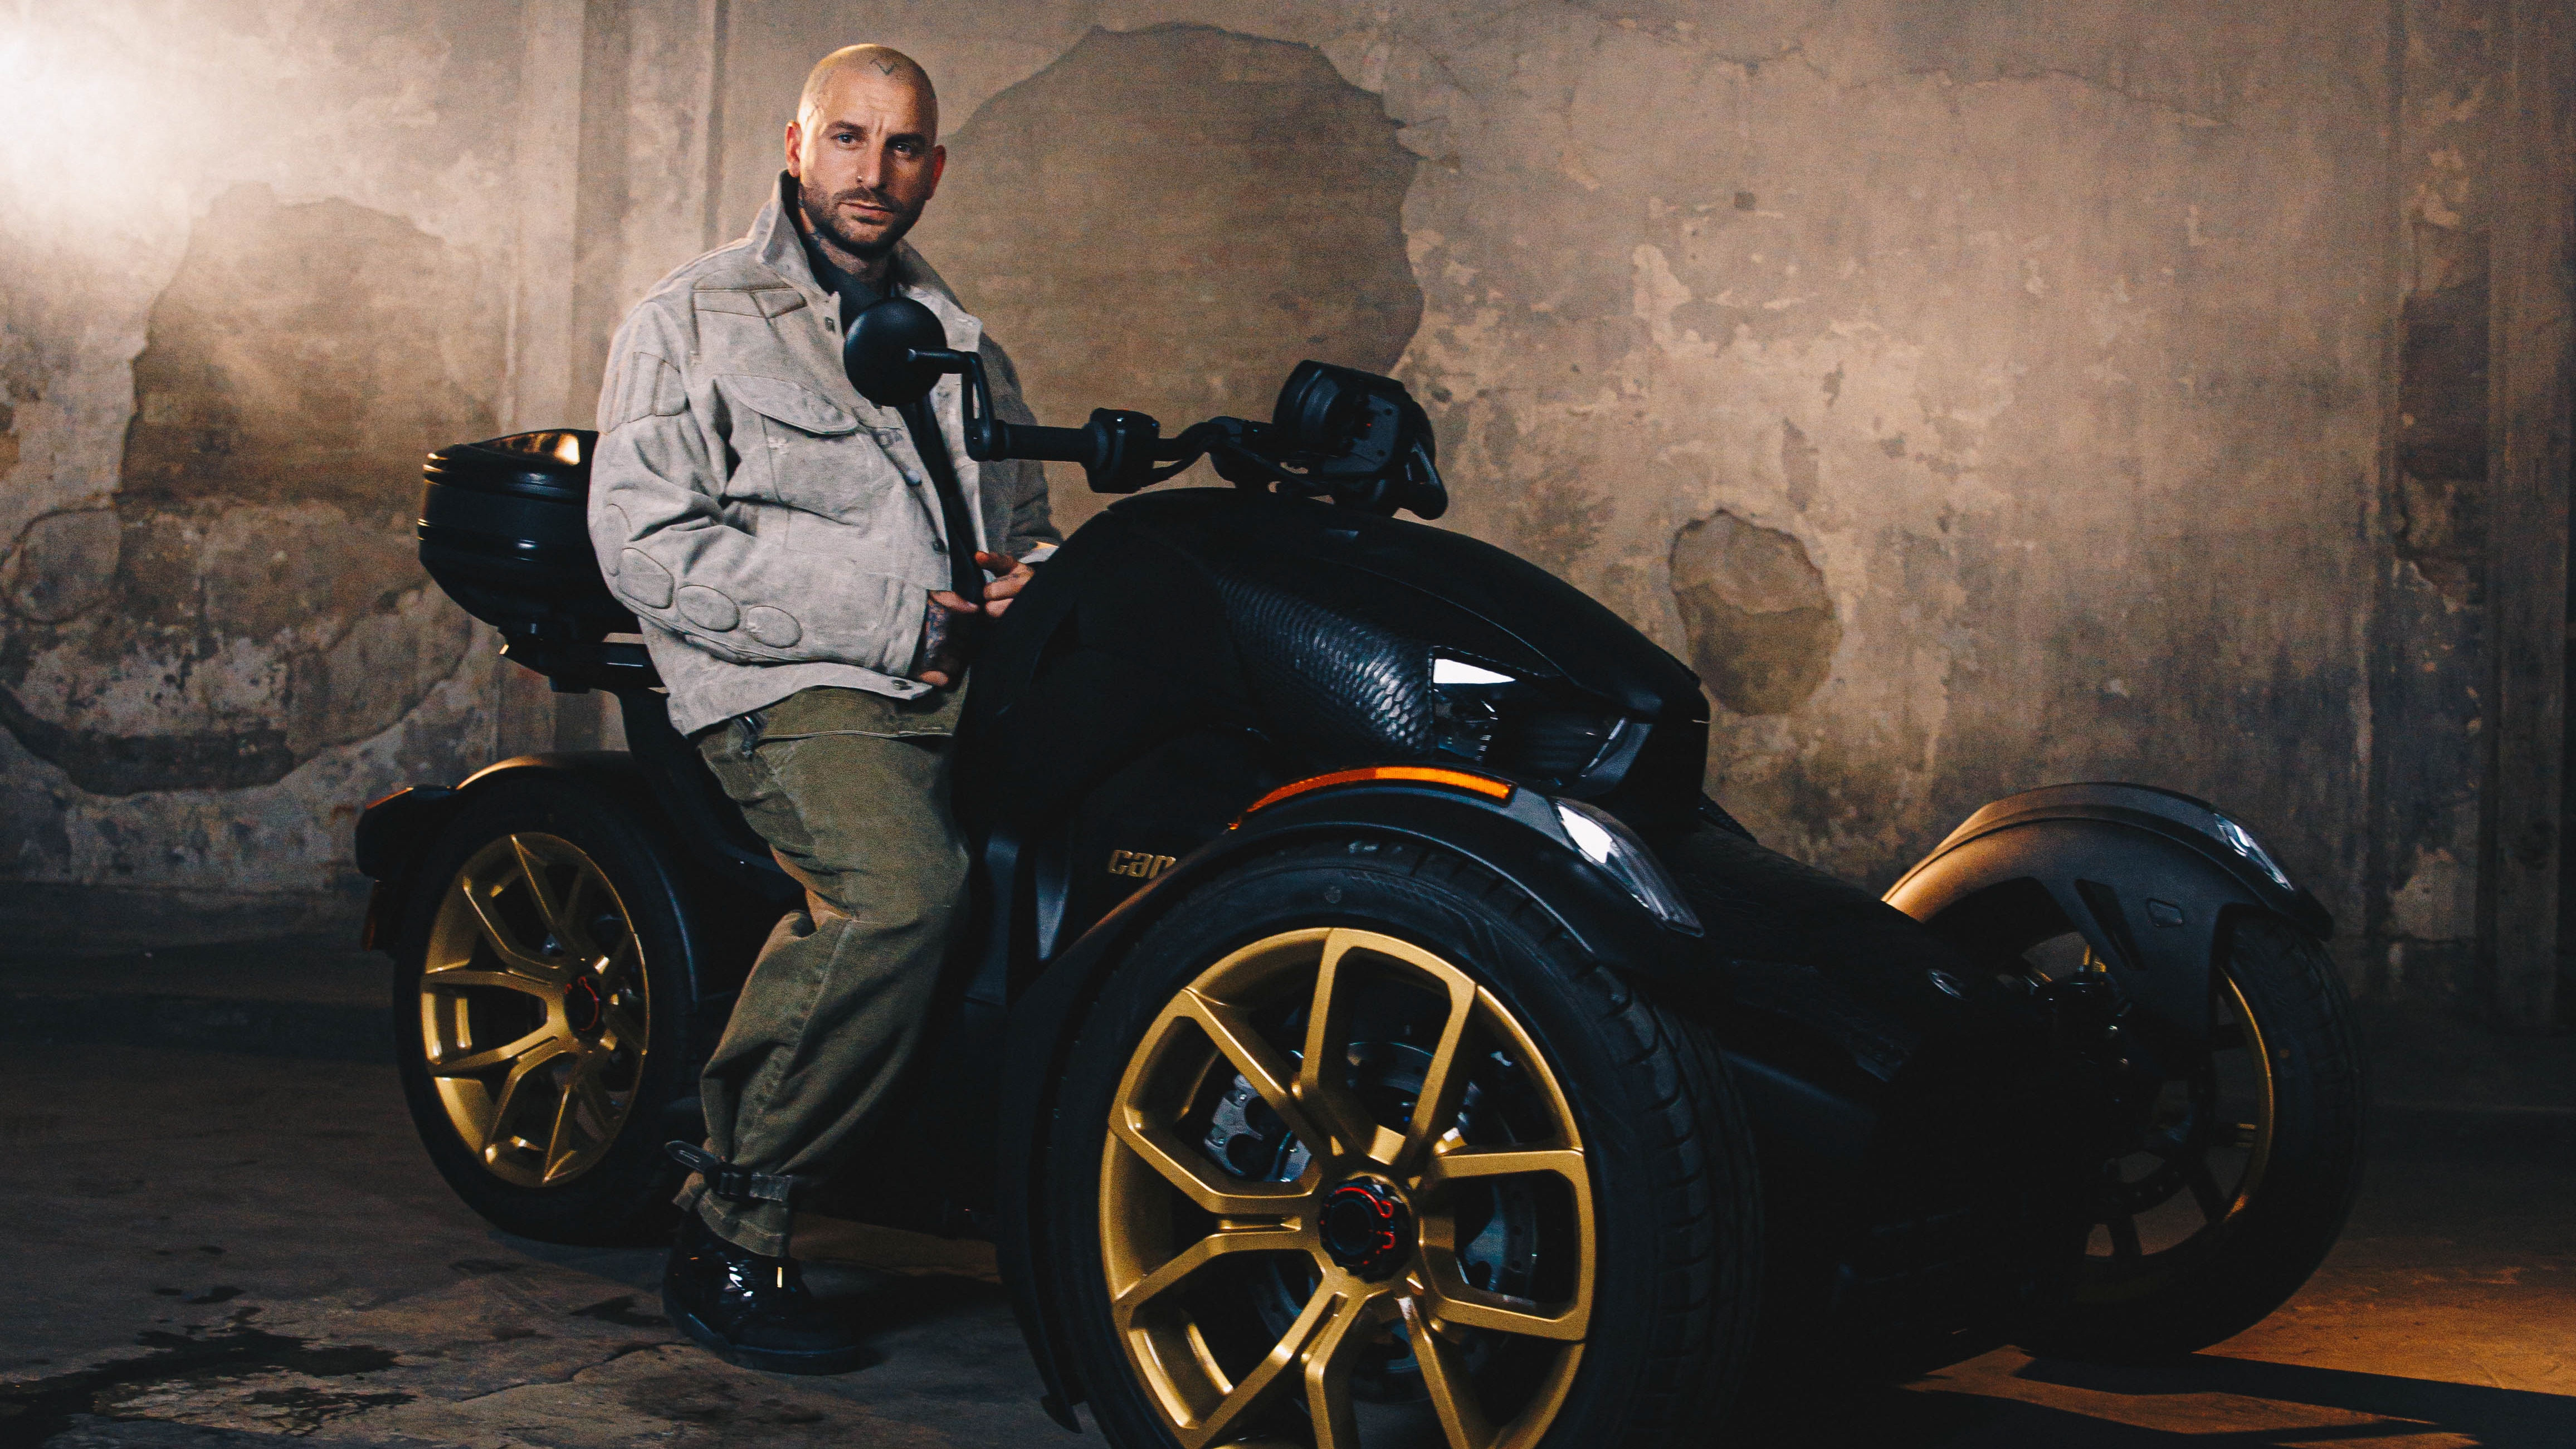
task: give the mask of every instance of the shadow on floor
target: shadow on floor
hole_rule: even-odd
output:
[[[2025,1380],[2126,1396],[2226,1394],[2411,1421],[2408,1425],[2354,1426],[2355,1432],[2384,1428],[2387,1433],[2449,1432],[2467,1436],[2492,1449],[2576,1445],[2576,1397],[2361,1372],[2200,1354],[2171,1365],[2122,1367],[2035,1360],[2014,1375]]]
[[[2142,1449],[2187,1443],[2207,1449],[2266,1449],[2454,1434],[2486,1449],[2559,1449],[2576,1444],[2576,1397],[2196,1354],[2172,1365],[2121,1368],[2037,1359],[2010,1375],[2025,1382],[2137,1400],[2118,1418],[1951,1387],[1862,1389],[1842,1398],[1834,1410],[1806,1417],[1787,1411],[1754,1441],[1778,1449],[1882,1449],[1886,1445],[1933,1446],[1974,1444],[1977,1449]],[[2260,1427],[2227,1428],[2226,1420],[2275,1420]],[[2298,1406],[2326,1411],[2303,1421]],[[2248,1413],[2245,1400],[2265,1401]]]

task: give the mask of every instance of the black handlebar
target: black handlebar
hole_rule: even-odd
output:
[[[1197,428],[1168,441],[1161,438],[1159,421],[1147,415],[1127,410],[1096,409],[1084,428],[1062,428],[1007,422],[995,415],[986,374],[979,356],[950,349],[911,348],[903,356],[907,366],[959,374],[964,382],[962,430],[969,456],[980,462],[1008,459],[1080,463],[1094,492],[1129,493],[1178,473],[1208,451],[1208,444],[1185,445]]]
[[[1325,498],[1382,515],[1404,508],[1428,520],[1445,511],[1447,496],[1436,467],[1431,428],[1418,403],[1394,380],[1307,360],[1292,371],[1270,424],[1229,417],[1211,418],[1164,440],[1156,419],[1131,410],[1097,409],[1081,429],[1009,423],[996,416],[980,356],[948,348],[906,345],[939,336],[937,321],[909,298],[888,298],[865,310],[863,320],[882,329],[878,346],[865,346],[867,328],[855,320],[844,355],[855,385],[878,402],[895,395],[920,398],[940,373],[958,374],[964,383],[962,430],[968,456],[980,462],[1013,459],[1078,463],[1094,492],[1127,494],[1175,476],[1205,456],[1221,477],[1240,486]],[[882,325],[866,313],[889,312]]]

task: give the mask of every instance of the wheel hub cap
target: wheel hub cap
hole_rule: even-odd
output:
[[[604,1015],[604,1002],[595,984],[586,977],[577,977],[566,990],[564,996],[568,1022],[576,1033],[586,1037],[596,1035],[601,1027]]]
[[[1371,1281],[1384,1279],[1400,1268],[1408,1256],[1413,1217],[1401,1193],[1390,1184],[1374,1177],[1359,1177],[1338,1185],[1323,1197],[1317,1224],[1326,1250],[1336,1263]]]

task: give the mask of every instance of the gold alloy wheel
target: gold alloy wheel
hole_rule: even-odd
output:
[[[1449,1449],[1523,1449],[1543,1436],[1566,1400],[1590,1325],[1595,1271],[1592,1190],[1573,1111],[1534,1041],[1493,995],[1443,958],[1390,935],[1343,927],[1275,934],[1224,957],[1175,995],[1143,1035],[1112,1102],[1101,1184],[1101,1243],[1114,1328],[1147,1395],[1183,1448],[1262,1443],[1300,1398],[1315,1449],[1357,1449],[1352,1369],[1362,1353],[1409,1354]],[[1510,1182],[1551,1201],[1545,1300],[1472,1286],[1463,1267],[1462,1211],[1495,1202]],[[1362,998],[1410,1000],[1421,1031],[1420,1077],[1400,1100],[1371,1107],[1330,1064],[1359,1061],[1353,1011]],[[1275,1114],[1284,1166],[1258,1177],[1209,1157],[1197,1117],[1229,1090]],[[1225,1271],[1266,1257],[1289,1306],[1254,1333],[1228,1307],[1246,1296]],[[1527,1106],[1506,1142],[1468,1105],[1499,1070]],[[1510,1354],[1500,1396],[1475,1370]]]
[[[494,1176],[523,1187],[557,1186],[592,1168],[605,1155],[632,1109],[649,1038],[649,1001],[644,965],[630,916],[603,872],[577,845],[549,834],[518,833],[493,841],[471,857],[448,886],[431,927],[419,986],[423,1049],[427,1068],[456,1133]]]
[[[2105,1165],[2105,1192],[2111,1202],[2091,1234],[2085,1271],[2075,1288],[2077,1302],[2102,1304],[2123,1302],[2157,1292],[2197,1246],[2210,1241],[2251,1202],[2265,1172],[2274,1136],[2277,1094],[2270,1053],[2250,1004],[2232,973],[2222,972],[2213,1052],[2206,1079],[2168,1082],[2156,1109],[2161,1125],[2184,1134],[2165,1138],[2176,1151],[2143,1151]]]

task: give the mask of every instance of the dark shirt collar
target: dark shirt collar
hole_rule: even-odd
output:
[[[884,291],[839,268],[827,257],[811,235],[799,223],[798,230],[808,263],[818,284],[840,298],[841,314],[845,326],[861,309],[882,298]]]

